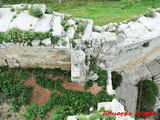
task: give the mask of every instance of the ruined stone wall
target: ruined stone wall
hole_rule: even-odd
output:
[[[71,56],[70,51],[66,49],[54,49],[51,47],[21,47],[15,46],[17,47],[9,48],[0,48],[0,66],[18,67],[29,68],[41,67],[42,68],[60,68],[64,70],[70,70],[71,68],[71,59],[70,61]]]

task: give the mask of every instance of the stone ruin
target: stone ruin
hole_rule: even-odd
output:
[[[0,8],[0,32],[5,32],[13,28],[17,28],[22,30],[36,32],[47,32],[52,29],[52,37],[59,39],[56,45],[52,43],[52,38],[48,38],[44,40],[35,39],[31,42],[32,46],[29,46],[23,42],[19,43],[9,42],[8,43],[3,41],[0,45],[0,66],[19,67],[31,67],[54,68],[61,68],[65,70],[71,70],[72,77],[72,81],[79,82],[86,82],[88,79],[93,80],[98,77],[96,74],[92,73],[87,74],[90,64],[86,65],[84,60],[92,56],[97,58],[97,65],[103,69],[108,71],[107,90],[108,94],[116,94],[116,98],[131,111],[134,113],[136,109],[130,109],[136,106],[136,101],[130,101],[133,96],[137,97],[138,92],[136,84],[140,81],[141,77],[148,78],[153,77],[152,71],[155,69],[154,64],[151,64],[150,70],[146,65],[151,63],[155,60],[159,60],[160,54],[160,26],[160,14],[158,9],[154,10],[155,17],[151,18],[150,17],[140,16],[133,20],[130,20],[119,23],[112,23],[102,26],[94,26],[92,20],[74,18],[70,15],[67,15],[55,12],[51,14],[45,14],[46,9],[46,5],[27,5],[28,8],[33,7],[37,7],[41,9],[43,13],[43,17],[37,18],[29,15],[29,10],[22,11],[18,14],[15,12],[19,9],[24,8],[25,4],[19,5],[6,5]],[[123,77],[122,86],[115,91],[112,88],[111,71],[117,71],[122,74]],[[78,22],[84,27],[84,31],[79,31]],[[122,92],[127,93],[125,98],[121,96]],[[10,9],[12,7],[16,9],[12,12]],[[65,25],[61,23],[65,20]],[[130,89],[129,93],[125,92]],[[157,81],[159,81],[159,77],[157,77]],[[66,31],[66,26],[69,28]],[[131,102],[135,104],[130,105]],[[44,45],[40,45],[41,42]]]
[[[82,82],[86,82],[86,73],[85,58],[85,53],[81,50],[75,50],[77,51],[72,51],[71,56],[71,64],[72,62],[71,67],[71,80],[75,82],[80,82],[78,83]]]

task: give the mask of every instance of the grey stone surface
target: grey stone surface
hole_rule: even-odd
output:
[[[123,83],[121,86],[116,89],[116,98],[125,108],[127,110],[133,113],[133,115],[135,114],[136,110],[137,103],[138,89],[137,87],[132,85],[126,84]]]
[[[155,61],[153,61],[149,63],[145,64],[148,69],[152,75],[153,76],[157,76],[155,75],[160,74],[160,64],[158,62],[154,60]]]

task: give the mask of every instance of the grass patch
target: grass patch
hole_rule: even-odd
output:
[[[83,18],[88,19],[93,19],[94,21],[94,25],[103,25],[107,24],[111,22],[122,22],[122,21],[134,18],[136,18],[134,17],[146,13],[147,10],[148,12],[148,8],[158,8],[160,5],[160,0],[153,1],[149,0],[150,1],[142,0],[139,2],[132,2],[114,1],[110,1],[108,0],[104,2],[105,1],[91,0],[83,0],[79,1],[75,0],[68,0],[62,1],[61,5],[60,3],[59,5],[58,0],[15,0],[14,1],[10,0],[2,0],[2,3],[5,4],[27,3],[41,3],[46,4],[48,8],[55,11],[73,15],[73,17]]]

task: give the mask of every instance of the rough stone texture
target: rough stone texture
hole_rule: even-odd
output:
[[[50,30],[51,28],[53,16],[49,14],[46,14],[42,16],[42,17],[37,24],[35,30],[37,32],[46,32]]]
[[[85,62],[85,53],[82,51],[80,50],[76,50],[78,51],[72,51],[71,56],[71,80],[75,82],[85,82],[86,74],[84,60]]]
[[[10,23],[9,28],[9,29],[16,28],[14,27],[24,30],[33,30],[35,28],[38,21],[38,18],[34,17],[28,14],[30,13],[27,11],[23,11],[25,12],[22,12],[19,14],[17,16],[13,21],[13,22]]]
[[[53,33],[51,33],[55,36],[61,36],[63,31],[63,28],[61,24],[61,20],[62,20],[60,16],[54,16],[53,19],[53,27],[52,25]]]
[[[8,8],[0,8],[0,32],[4,32],[8,30],[9,25],[12,18],[15,13],[14,12],[10,12],[10,9]]]
[[[0,66],[6,65],[10,67],[22,67],[26,68],[30,67],[36,68],[34,67],[49,68],[60,68],[66,70],[70,70],[71,68],[70,51],[65,49],[54,49],[50,47],[18,47],[14,48],[4,48],[6,49],[0,48]]]
[[[121,86],[116,89],[116,98],[125,108],[126,109],[131,112],[132,112],[133,116],[134,115],[136,111],[137,101],[138,91],[138,87],[127,84],[122,84]]]

